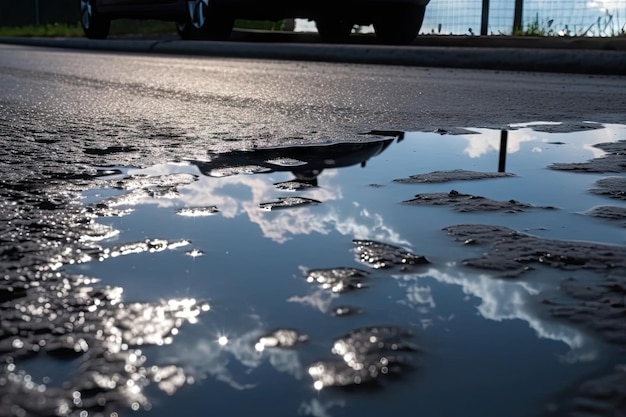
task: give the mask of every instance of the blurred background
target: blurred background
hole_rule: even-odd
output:
[[[519,35],[556,36],[626,36],[626,0],[562,0],[558,1],[542,0],[431,0],[427,10],[422,30],[422,34],[457,35]],[[45,25],[78,25],[79,0],[0,0],[0,27],[40,26]],[[315,31],[315,23],[296,18],[295,25],[290,22],[266,22],[261,23],[239,22],[238,27],[244,27],[273,30],[293,29],[297,31]],[[368,32],[373,30],[367,27],[359,27],[357,31]],[[126,26],[131,29],[137,25],[127,22]],[[162,30],[171,30],[171,24],[167,24]]]

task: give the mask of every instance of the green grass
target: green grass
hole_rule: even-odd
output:
[[[14,27],[0,27],[0,36],[7,37],[71,37],[84,36],[80,25],[52,24],[46,24],[44,25],[33,25]]]
[[[115,35],[150,34],[171,33],[176,31],[175,25],[173,22],[169,22],[154,20],[137,20],[121,19],[111,21],[111,27],[110,34]]]
[[[31,25],[15,27],[0,27],[0,36],[7,37],[84,37],[81,25],[78,23],[74,25],[60,24]],[[168,33],[175,33],[175,24],[172,22],[167,22],[152,20],[132,20],[122,19],[112,21],[111,26],[111,35],[153,34]],[[282,30],[284,27],[284,21],[265,21],[237,20],[234,27],[245,29],[276,30]]]
[[[554,36],[558,35],[552,26],[554,22],[551,18],[544,23],[539,23],[538,15],[534,21],[527,25],[525,29],[517,30],[515,31],[514,35],[519,36]],[[567,29],[567,26],[564,28]]]
[[[587,27],[570,27],[566,24],[560,29],[555,28],[554,19],[549,19],[540,23],[538,13],[534,20],[523,29],[515,32],[514,35],[519,36],[557,36],[580,37],[588,36],[597,37],[622,37],[626,36],[626,24],[619,23],[619,14],[614,15],[607,10],[604,16],[599,17],[595,23]]]
[[[537,14],[534,20],[523,29],[515,33],[516,36],[586,36],[609,37],[626,37],[626,24],[622,24],[618,15],[611,14],[607,11],[603,17],[599,17],[597,21],[588,27],[580,28],[571,28],[566,25],[561,29],[556,29],[553,18],[541,22]],[[7,37],[84,37],[80,24],[73,25],[65,24],[54,24],[32,25],[13,27],[0,27],[0,36]],[[111,35],[158,34],[175,32],[175,27],[173,23],[153,20],[122,20],[113,20],[111,28]],[[268,21],[238,20],[234,23],[236,28],[266,30],[275,31],[284,29],[284,21]],[[469,34],[473,34],[471,28]]]
[[[622,37],[626,36],[626,23],[621,23],[619,13],[617,12],[613,14],[606,10],[605,15],[598,18],[596,23],[589,28],[590,31],[595,34],[597,33],[601,36],[615,36]]]

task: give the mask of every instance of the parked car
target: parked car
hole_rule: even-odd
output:
[[[103,39],[108,37],[111,19],[155,19],[175,22],[178,34],[184,39],[227,39],[232,32],[235,19],[264,20],[279,20],[289,18],[303,18],[315,21],[319,34],[323,41],[332,42],[340,42],[346,40],[355,25],[373,25],[377,36],[381,42],[391,44],[404,44],[412,42],[417,36],[422,24],[428,0],[81,0],[81,22],[85,35],[92,39]]]

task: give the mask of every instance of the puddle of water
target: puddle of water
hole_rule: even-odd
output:
[[[503,162],[499,153],[502,132],[475,128],[476,134],[450,135],[407,133],[401,140],[389,139],[366,143],[214,155],[206,160],[124,170],[120,176],[102,178],[107,186],[85,193],[85,204],[107,201],[140,190],[135,199],[118,206],[132,211],[123,216],[97,219],[120,233],[99,244],[111,250],[105,259],[68,267],[68,271],[99,278],[104,285],[123,287],[125,300],[149,302],[179,298],[206,300],[212,308],[178,329],[171,344],[144,348],[149,364],[179,366],[187,382],[172,398],[153,387],[146,388],[152,403],[151,416],[205,409],[224,416],[253,414],[335,416],[372,415],[381,405],[392,415],[437,415],[526,416],[540,412],[551,397],[577,380],[612,363],[609,349],[577,328],[545,317],[536,307],[541,294],[556,290],[559,279],[578,274],[539,268],[518,280],[500,280],[487,273],[462,267],[461,260],[482,255],[486,248],[460,245],[442,231],[445,226],[468,223],[497,224],[545,238],[593,241],[622,246],[626,243],[624,230],[581,213],[608,201],[587,191],[604,175],[567,173],[545,169],[550,163],[584,161],[603,154],[591,145],[625,138],[625,126],[612,126],[574,133],[543,133],[524,126],[507,133],[506,171],[516,176],[483,180],[409,184],[393,181],[414,175],[446,170],[497,171]],[[378,372],[391,374],[395,368],[382,362],[402,358],[397,375],[383,380],[381,389],[319,389],[308,367],[318,362],[338,359],[336,339],[367,326],[397,326],[411,331],[410,349],[376,355]],[[514,200],[536,206],[521,213],[494,212],[460,213],[447,206],[417,206],[401,203],[421,193],[447,193],[451,190],[505,201]],[[391,268],[375,269],[358,261],[352,239],[367,239],[392,245],[426,257],[430,264],[390,264]],[[337,293],[305,278],[309,270],[341,267],[364,269],[363,288]],[[259,338],[277,329],[294,329],[307,336],[292,347],[258,349]],[[280,208],[262,205],[286,197],[304,197],[321,203]],[[191,174],[196,179],[166,190],[157,186],[175,174]],[[338,306],[353,306],[356,313],[336,318],[331,312]],[[296,180],[308,187],[289,192],[276,185]],[[128,191],[110,190],[115,181]],[[370,366],[368,350],[360,362]],[[120,245],[143,242],[123,251]],[[140,178],[142,187],[132,186]]]

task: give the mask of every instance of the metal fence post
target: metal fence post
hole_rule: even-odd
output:
[[[514,16],[513,29],[512,34],[514,35],[518,32],[522,30],[523,4],[523,0],[515,0],[515,9]]]
[[[39,10],[39,0],[35,0],[35,25],[37,25],[37,27],[40,23]]]
[[[489,0],[483,0],[482,3],[482,11],[481,26],[480,35],[483,36],[488,35],[489,10]]]

